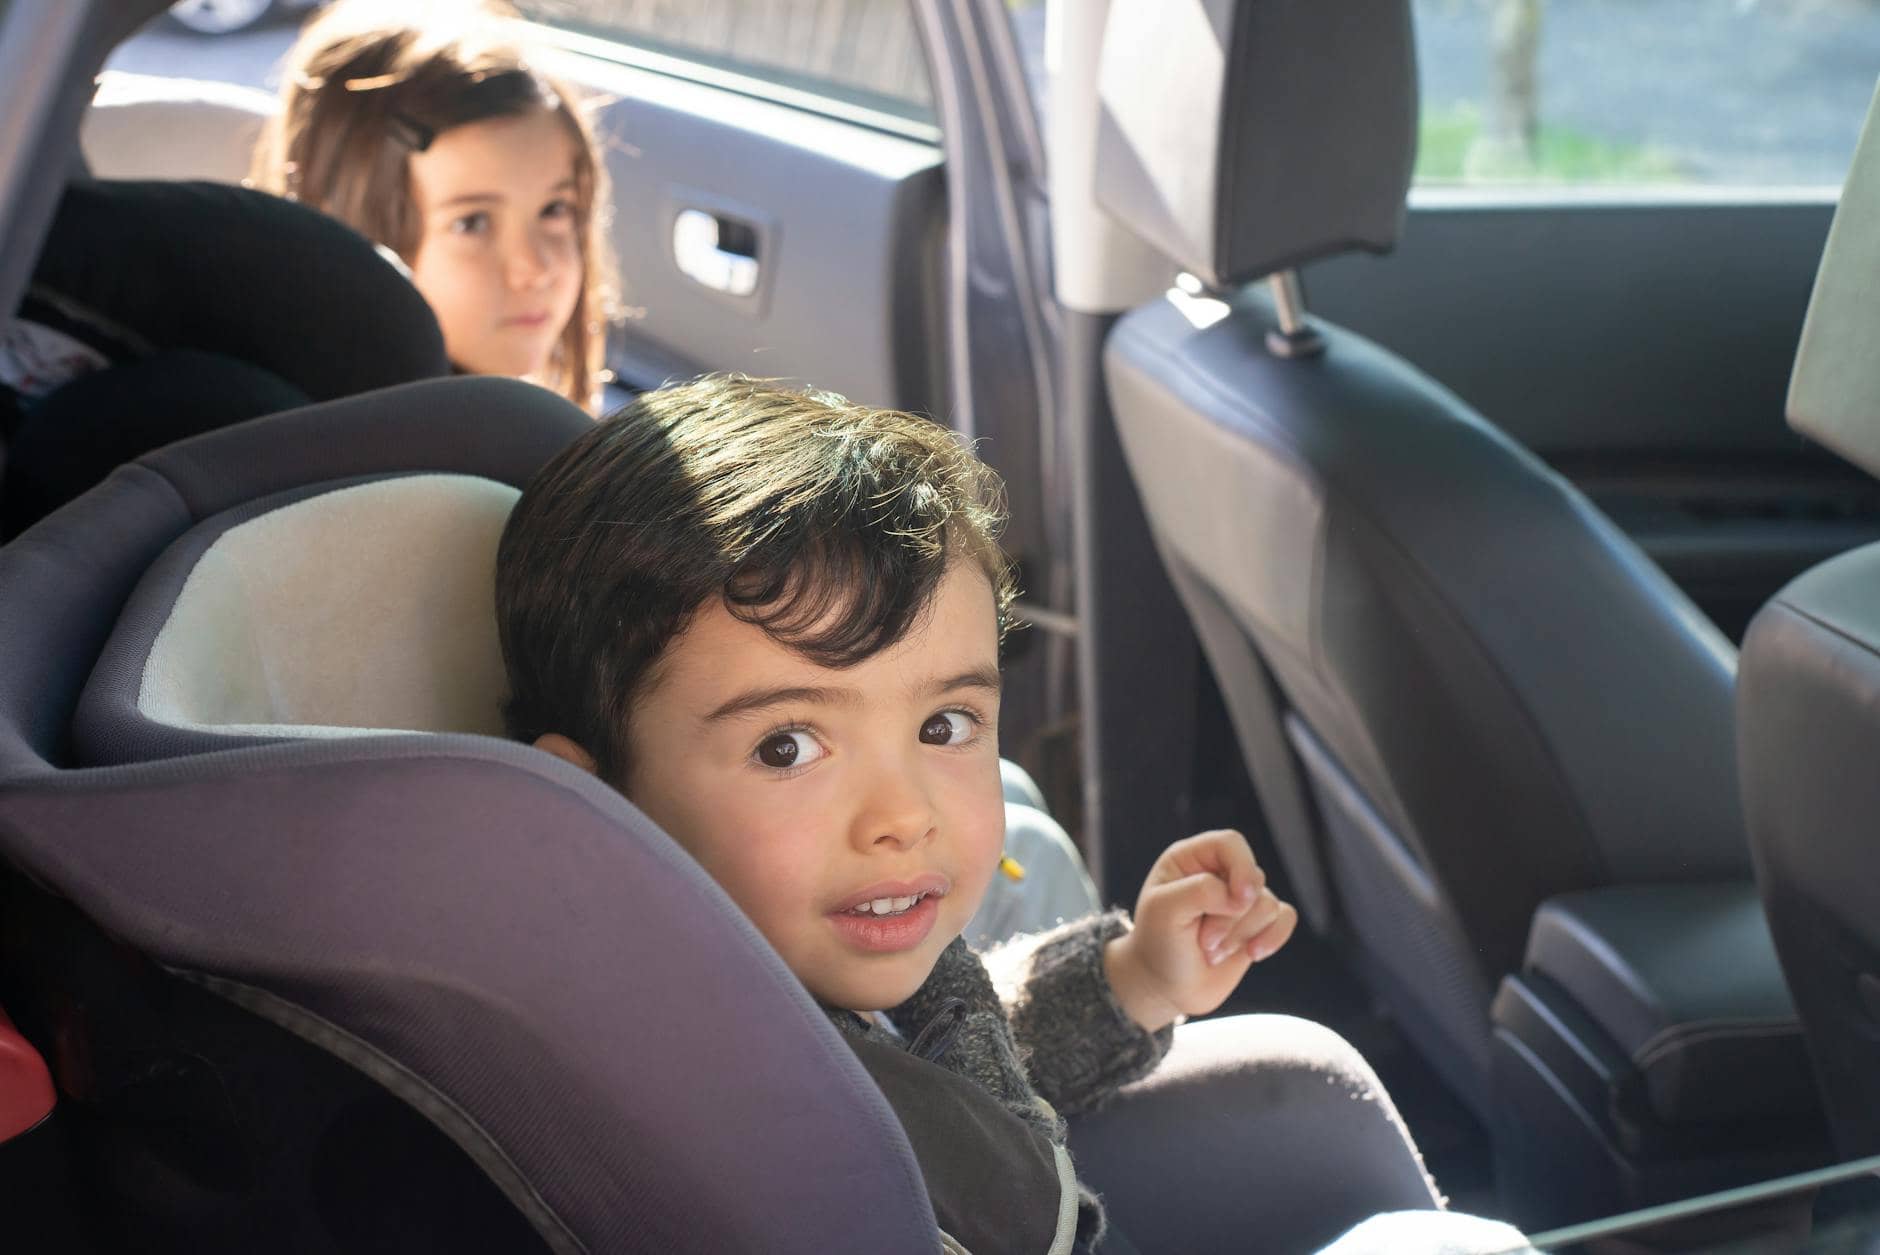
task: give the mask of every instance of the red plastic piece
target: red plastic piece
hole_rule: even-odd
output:
[[[0,1009],[0,1144],[35,1127],[50,1114],[56,1101],[53,1083],[48,1067],[39,1052],[21,1036],[4,1011]]]

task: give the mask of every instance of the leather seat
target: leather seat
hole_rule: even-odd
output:
[[[1744,641],[1738,691],[1739,748],[1743,790],[1756,871],[1775,943],[1801,1018],[1839,1153],[1848,1157],[1880,1154],[1880,846],[1874,837],[1880,816],[1880,778],[1873,767],[1880,750],[1880,546],[1867,546],[1832,559],[1797,578],[1758,613]],[[1788,403],[1789,425],[1874,474],[1880,470],[1880,279],[1880,108],[1871,111],[1832,225],[1803,331]]]
[[[1105,38],[1096,186],[1109,211],[1187,273],[1167,297],[1124,314],[1107,341],[1104,366],[1122,445],[1161,557],[1220,682],[1281,858],[1311,923],[1348,941],[1359,965],[1427,1055],[1480,1114],[1492,1109],[1490,1000],[1504,975],[1518,972],[1536,909],[1560,893],[1639,884],[1750,883],[1749,852],[1738,802],[1732,723],[1734,650],[1688,599],[1574,487],[1441,385],[1383,347],[1303,313],[1292,267],[1349,251],[1388,251],[1400,231],[1416,145],[1417,92],[1408,3],[1397,0],[1331,5],[1264,0],[1193,6],[1192,21],[1168,19],[1157,4],[1117,0]]]

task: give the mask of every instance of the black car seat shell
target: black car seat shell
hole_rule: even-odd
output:
[[[1733,716],[1734,651],[1714,625],[1577,490],[1446,388],[1367,339],[1316,319],[1304,322],[1291,266],[1356,249],[1388,250],[1402,225],[1418,116],[1409,6],[1401,0],[1318,6],[1292,0],[1112,5],[1100,82],[1105,118],[1096,149],[1098,199],[1189,276],[1165,297],[1123,315],[1106,342],[1104,370],[1126,459],[1160,556],[1224,692],[1274,837],[1309,920],[1349,942],[1349,951],[1423,1052],[1486,1123],[1527,1109],[1508,1096],[1508,1072],[1534,1073],[1529,1099],[1575,1088],[1542,1075],[1521,1032],[1561,1036],[1561,1021],[1548,1012],[1516,1016],[1513,1004],[1544,985],[1611,1054],[1610,1070],[1590,1069],[1591,1108],[1574,1108],[1587,1141],[1583,1173],[1612,1187],[1597,1204],[1633,1205],[1703,1180],[1705,1154],[1716,1152],[1713,1181],[1763,1174],[1769,1146],[1799,1143],[1800,1160],[1819,1154],[1817,1113],[1728,1150],[1650,1131],[1663,1115],[1629,1118],[1627,1095],[1647,1089],[1600,1017],[1631,1016],[1623,998],[1582,1006],[1536,965],[1559,965],[1564,936],[1610,977],[1582,990],[1619,988],[1625,974],[1650,970],[1669,985],[1649,993],[1657,1008],[1719,1004],[1684,990],[1706,980],[1700,954],[1687,967],[1649,963],[1587,926],[1529,936],[1542,905],[1560,894],[1624,888],[1628,913],[1698,928],[1711,908],[1686,892],[1693,885],[1733,886],[1749,902],[1750,860],[1736,785]],[[1699,1044],[1727,1058],[1669,1061],[1686,1074],[1728,1077],[1737,1068],[1770,1084],[1759,1107],[1779,1109],[1806,1090],[1794,1083],[1805,1066],[1791,1004],[1772,963],[1739,967],[1740,1007],[1706,1036],[1673,1031],[1658,1042],[1673,1053]],[[1573,1171],[1529,1174],[1535,1188],[1570,1199]],[[1643,1186],[1638,1162],[1661,1153],[1683,1166]],[[1499,1026],[1490,1014],[1505,977],[1519,1030]],[[1185,136],[1163,153],[1166,121],[1179,117]],[[1681,1118],[1718,1098],[1684,1093]],[[1755,924],[1730,935],[1768,950]],[[1304,804],[1290,811],[1270,803],[1294,791]]]
[[[72,377],[8,381],[20,391],[0,390],[18,416],[9,422],[5,483],[0,488],[0,537],[11,536],[132,458],[164,443],[262,414],[451,372],[439,329],[428,305],[396,264],[351,228],[315,210],[254,190],[205,182],[98,181],[74,183],[64,193],[12,330],[21,336],[71,348],[49,354]]]
[[[126,351],[189,348],[212,350],[264,366],[318,402],[448,372],[440,331],[423,298],[393,263],[354,229],[311,208],[253,189],[201,181],[100,180],[67,187],[33,273],[29,296],[106,330],[117,329]]]
[[[1742,785],[1757,876],[1782,964],[1794,993],[1839,1151],[1847,1157],[1880,1154],[1880,877],[1875,875],[1874,821],[1880,810],[1880,783],[1872,766],[1880,740],[1880,546],[1865,546],[1809,570],[1778,593],[1754,619],[1743,646],[1738,697]],[[1828,238],[1801,337],[1788,402],[1789,425],[1871,473],[1880,474],[1880,358],[1874,353],[1880,272],[1880,106],[1870,110]]]
[[[458,379],[416,384],[231,427],[148,455],[0,550],[0,845],[8,864],[168,970],[336,1055],[426,1114],[495,1182],[550,1249],[925,1249],[934,1222],[905,1136],[846,1046],[720,889],[613,790],[526,747],[485,737],[372,735],[265,743],[89,768],[69,734],[81,692],[130,594],[163,552],[203,522],[276,494],[409,472],[472,476],[516,488],[590,419],[542,389],[508,380]]]

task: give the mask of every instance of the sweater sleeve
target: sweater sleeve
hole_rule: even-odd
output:
[[[987,954],[984,960],[1007,1012],[1014,1036],[1035,1090],[1063,1116],[1097,1108],[1121,1086],[1149,1074],[1165,1055],[1172,1041],[1172,1025],[1152,1034],[1131,1019],[1114,997],[1102,962],[1105,943],[1130,931],[1128,913],[1115,911],[1075,921],[1043,934],[1015,938]]]

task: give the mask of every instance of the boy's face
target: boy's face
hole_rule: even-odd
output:
[[[924,618],[897,644],[848,669],[831,669],[807,660],[713,601],[662,655],[656,678],[629,718],[633,768],[624,792],[698,860],[728,892],[812,993],[831,1005],[861,1011],[888,1008],[908,998],[927,977],[943,948],[962,932],[988,887],[1003,845],[1004,819],[996,733],[999,698],[995,609],[991,585],[975,564],[954,561]]]

